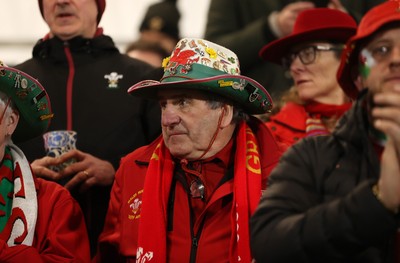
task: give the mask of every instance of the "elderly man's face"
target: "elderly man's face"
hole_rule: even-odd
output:
[[[219,119],[222,112],[222,106],[216,109],[212,109],[200,92],[175,89],[171,90],[159,91],[159,101],[162,112],[161,120],[163,137],[167,148],[168,148],[173,156],[180,158],[184,158],[188,160],[193,160],[200,157],[207,148],[211,140],[217,129]],[[219,144],[217,139],[213,147]]]
[[[50,29],[50,33],[57,36],[63,40],[68,40],[77,36],[82,36],[88,38],[93,37],[97,27],[97,6],[95,0],[43,0],[43,11],[44,17]]]
[[[363,69],[362,77],[363,87],[367,87],[373,94],[377,93],[391,91],[396,87],[400,88],[400,28],[395,28],[384,31],[379,34],[361,51],[361,55],[364,57],[365,65]]]

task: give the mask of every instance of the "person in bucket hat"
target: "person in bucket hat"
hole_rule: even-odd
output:
[[[251,246],[257,262],[400,262],[399,210],[400,204],[400,163],[399,159],[400,145],[400,53],[400,6],[398,1],[387,1],[370,10],[362,19],[356,33],[347,43],[338,72],[338,79],[346,93],[355,100],[350,110],[343,115],[332,134],[328,136],[309,137],[294,145],[283,156],[279,164],[269,178],[269,185],[258,207],[251,220]]]
[[[140,262],[251,262],[252,258],[249,248],[248,220],[257,204],[269,173],[279,159],[281,151],[266,126],[258,119],[250,115],[267,112],[272,106],[271,98],[264,87],[252,79],[241,75],[238,58],[232,51],[204,39],[184,38],[178,42],[170,57],[164,60],[164,74],[160,81],[145,80],[134,85],[127,91],[134,96],[154,99],[159,102],[161,109],[162,136],[147,146],[134,151],[123,159],[116,175],[104,229],[99,239],[98,253],[93,262],[108,262],[115,258]]]
[[[0,61],[0,185],[1,202],[0,213],[0,262],[25,262],[28,258],[30,262],[52,262],[56,259],[61,262],[90,262],[89,243],[84,218],[79,206],[66,189],[56,183],[36,178],[22,150],[15,145],[12,141],[23,141],[41,135],[46,131],[53,116],[49,98],[42,85],[32,77],[21,71],[4,65]]]
[[[354,19],[348,14],[337,10],[326,8],[315,8],[301,12],[295,22],[293,32],[288,36],[269,43],[261,49],[260,56],[266,60],[281,65],[289,71],[294,81],[293,88],[284,93],[273,114],[267,116],[266,123],[273,133],[277,140],[287,148],[303,137],[328,134],[332,131],[336,122],[346,110],[350,108],[351,104],[350,100],[345,94],[336,80],[336,72],[340,64],[340,56],[346,42],[356,31],[357,25]]]

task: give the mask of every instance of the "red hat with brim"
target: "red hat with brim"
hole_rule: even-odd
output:
[[[356,98],[359,92],[359,91],[354,82],[358,74],[354,74],[354,69],[358,70],[358,65],[359,61],[358,57],[361,47],[365,45],[365,40],[375,33],[381,28],[387,24],[400,21],[400,3],[397,1],[388,1],[376,6],[366,13],[362,19],[358,28],[356,35],[347,42],[345,50],[342,55],[341,62],[337,75],[338,81],[345,93],[352,98]]]
[[[346,43],[349,38],[355,34],[357,26],[356,21],[349,15],[341,11],[327,8],[314,8],[303,11],[299,14],[296,20],[292,33],[286,37],[281,38],[266,45],[261,49],[259,55],[265,60],[278,64],[282,64],[282,59],[290,50],[295,45],[311,41],[330,41]]]

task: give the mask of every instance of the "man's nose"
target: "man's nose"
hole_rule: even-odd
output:
[[[396,69],[400,68],[400,47],[398,44],[397,46],[393,48],[390,57],[390,64],[391,66],[396,68]]]
[[[169,126],[178,124],[180,122],[180,118],[176,111],[176,109],[171,105],[166,105],[162,110],[161,120],[161,124],[164,126]]]

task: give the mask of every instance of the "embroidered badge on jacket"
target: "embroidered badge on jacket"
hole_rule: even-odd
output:
[[[116,72],[112,72],[109,74],[104,75],[104,78],[107,79],[108,79],[108,88],[113,89],[119,88],[118,84],[119,80],[123,78],[123,75]]]

